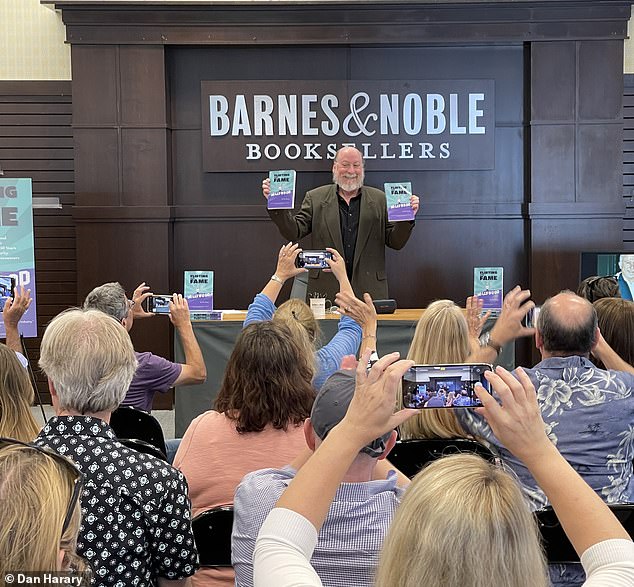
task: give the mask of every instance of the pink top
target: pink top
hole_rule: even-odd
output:
[[[290,427],[285,431],[267,427],[263,432],[238,434],[234,422],[216,411],[207,411],[193,420],[184,435],[174,461],[174,466],[183,472],[188,482],[193,515],[220,505],[232,505],[236,487],[247,473],[264,468],[278,468],[288,464],[306,448],[302,426]],[[206,568],[198,571],[192,578],[194,587],[234,585],[234,574],[231,568],[214,569]]]

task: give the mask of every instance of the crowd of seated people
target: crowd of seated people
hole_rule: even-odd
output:
[[[29,410],[34,393],[16,346],[15,327],[30,298],[24,290],[3,309],[8,345],[0,348],[0,435],[12,438],[0,441],[0,502],[15,501],[11,508],[0,508],[0,572],[19,569],[90,571],[94,585],[280,585],[406,586],[555,585],[621,586],[634,584],[634,545],[604,503],[630,502],[633,471],[634,372],[632,351],[634,303],[608,296],[592,303],[566,290],[544,302],[535,329],[521,324],[533,304],[529,291],[516,287],[505,296],[503,309],[491,331],[481,334],[487,317],[478,298],[468,298],[466,315],[452,300],[432,302],[418,322],[407,360],[376,356],[377,317],[370,297],[356,298],[336,250],[329,265],[342,286],[336,300],[342,315],[337,335],[321,349],[317,349],[318,327],[307,305],[295,300],[274,308],[283,282],[300,272],[294,263],[300,248],[290,243],[280,249],[275,275],[256,297],[229,360],[214,408],[193,420],[179,445],[174,468],[164,460],[124,447],[109,426],[110,414],[125,400],[140,364],[128,334],[135,308],[118,284],[106,284],[121,307],[115,319],[94,308],[100,287],[90,293],[84,308],[64,311],[47,326],[41,345],[40,365],[47,379],[56,416],[40,431]],[[533,334],[543,360],[532,369],[486,373],[496,399],[482,388],[440,384],[425,398],[426,410],[402,409],[401,375],[413,364],[494,362],[504,345]],[[447,456],[424,468],[411,483],[386,460],[399,430],[402,438],[473,438],[495,447],[515,476],[475,455]],[[232,569],[199,569],[190,518],[218,505],[233,505]],[[551,503],[581,560],[582,567],[548,568],[531,510]],[[172,303],[176,323],[191,324],[178,295]],[[463,396],[475,393],[483,403],[480,409],[459,409]],[[143,283],[132,298],[139,300],[148,293]],[[18,514],[19,510],[38,513],[34,520]]]

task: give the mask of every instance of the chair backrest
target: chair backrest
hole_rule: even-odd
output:
[[[550,506],[534,512],[539,528],[544,548],[549,563],[579,563],[580,559],[565,533],[553,509]],[[621,523],[630,536],[634,539],[634,504],[628,503],[626,504],[609,504],[608,506]],[[583,516],[583,511],[578,513]]]
[[[133,407],[127,406],[121,406],[111,414],[110,425],[119,439],[137,439],[153,445],[165,454],[167,453],[163,431],[160,424],[156,418],[148,413]]]
[[[231,567],[231,537],[233,521],[233,506],[221,506],[206,511],[196,516],[192,521],[192,527],[199,556],[199,562],[202,567]]]
[[[398,441],[388,456],[389,461],[408,477],[413,478],[427,463],[451,454],[462,453],[476,453],[488,460],[496,459],[497,455],[481,443],[471,439],[460,438],[452,439],[415,439]]]
[[[125,446],[134,450],[151,455],[159,459],[166,461],[168,460],[165,453],[155,446],[142,440],[136,439],[120,439],[119,437],[118,441]]]

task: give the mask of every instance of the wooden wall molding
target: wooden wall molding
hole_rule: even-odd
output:
[[[76,44],[102,43],[227,45],[238,44],[347,44],[368,43],[384,45],[412,42],[466,42],[529,41],[602,38],[606,39],[625,38],[630,11],[630,2],[611,0],[599,2],[560,0],[511,2],[438,2],[362,3],[346,2],[338,4],[310,2],[295,3],[251,2],[247,5],[214,3],[207,7],[180,2],[178,8],[168,5],[156,5],[142,9],[138,6],[122,6],[118,3],[89,6],[61,0],[55,3],[57,8],[62,8],[69,43]]]

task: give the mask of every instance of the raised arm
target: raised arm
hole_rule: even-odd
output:
[[[305,196],[300,209],[298,213],[294,215],[292,210],[284,209],[279,209],[267,210],[269,216],[277,226],[282,236],[286,239],[292,241],[298,241],[312,232],[312,218],[313,214],[311,193],[309,191]],[[262,187],[263,195],[267,200],[270,192],[270,180],[267,178],[262,181]]]
[[[366,350],[373,351],[377,351],[377,317],[376,310],[371,297],[368,293],[364,293],[364,302],[355,297],[353,293],[341,292],[336,295],[335,301],[341,313],[354,319],[362,327],[362,339],[359,351],[360,356],[364,354]]]
[[[341,254],[336,249],[330,248],[325,249],[332,254],[332,259],[326,259],[326,262],[329,266],[331,271],[339,283],[339,293],[345,293],[354,294],[351,284],[347,275],[345,261]]]
[[[295,267],[295,261],[301,249],[298,244],[294,244],[291,242],[282,246],[278,254],[277,266],[275,272],[261,291],[271,302],[275,303],[280,292],[285,282],[290,278],[305,272],[308,270],[301,268]]]
[[[606,369],[628,372],[634,374],[634,367],[622,359],[610,346],[600,333],[599,333],[596,344],[592,350],[592,354],[603,363]]]
[[[535,328],[528,328],[523,325],[522,321],[526,315],[535,305],[530,299],[530,290],[522,290],[520,286],[516,286],[505,296],[502,310],[489,334],[487,344],[476,349],[473,349],[466,362],[480,362],[491,363],[495,361],[502,347],[520,337],[534,335]]]
[[[31,293],[31,289],[26,289],[22,286],[15,288],[14,298],[8,298],[5,303],[2,314],[6,335],[6,346],[10,348],[15,352],[22,353],[22,348],[18,326],[22,317],[32,303]]]
[[[479,339],[483,327],[491,313],[491,311],[489,311],[484,314],[482,313],[483,307],[483,300],[475,296],[469,296],[466,301],[466,315],[469,333],[469,338],[471,353],[477,353],[480,349],[480,343]]]
[[[169,306],[170,310],[170,319],[180,337],[185,357],[185,362],[182,366],[181,372],[174,384],[181,385],[199,384],[205,382],[207,375],[206,367],[200,347],[196,339],[191,322],[187,300],[181,294],[174,294]]]
[[[628,534],[604,502],[583,480],[561,455],[546,434],[534,387],[529,377],[521,368],[517,369],[515,377],[500,366],[494,372],[484,373],[501,401],[501,405],[480,386],[475,391],[485,407],[477,409],[487,420],[494,433],[504,446],[525,464],[550,501],[570,541],[580,556],[589,548],[603,541],[611,539],[629,539]]]

